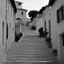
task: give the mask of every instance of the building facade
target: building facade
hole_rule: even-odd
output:
[[[37,32],[40,28],[44,28],[44,26],[42,14],[37,14],[36,19],[36,28]]]
[[[27,10],[20,8],[18,8],[17,11],[16,18],[19,18],[23,21],[21,21],[23,25],[24,23],[26,25],[27,20],[26,15]]]
[[[43,28],[44,31],[44,21],[42,15],[43,14],[37,14],[35,18],[33,18],[32,23],[31,21],[30,26],[35,26],[36,28],[35,32],[36,31],[39,35],[39,31],[37,31],[41,28]]]
[[[61,61],[63,60],[64,62],[64,35],[63,37],[64,33],[64,27],[63,29],[64,25],[64,21],[63,23],[64,19],[64,2],[63,4],[64,0],[59,1],[61,0],[56,0],[56,1],[52,7],[51,14],[51,29],[52,39],[52,43],[54,48],[57,48],[58,52],[58,60]]]
[[[42,15],[44,27],[43,28],[45,32],[48,32],[47,37],[51,38],[51,6],[49,7],[45,7],[47,8],[43,11]]]
[[[5,59],[6,51],[10,48],[10,44],[14,41],[15,37],[15,22],[14,24],[15,20],[14,19],[16,11],[16,7],[14,1],[14,0],[13,1],[9,0],[0,0],[0,30],[1,28],[0,33],[0,63],[3,64],[3,62]]]
[[[22,8],[22,4],[24,3],[17,1],[15,1],[17,8],[16,18],[20,18],[21,20],[21,25],[24,24],[26,25],[27,21],[26,15],[27,11],[27,10]]]
[[[52,1],[50,0],[51,2],[50,1],[48,6],[46,6],[46,8],[44,10],[43,9],[41,14],[42,16],[41,18],[38,18],[38,21],[36,22],[36,25],[38,29],[37,30],[39,29],[40,27],[43,27],[43,29],[45,32],[47,31],[48,33],[47,37],[51,38],[51,42],[52,42],[52,48],[54,50],[56,49],[57,50],[58,61],[61,62],[61,64],[64,63],[64,22],[63,22],[64,21],[64,0],[52,0]],[[32,24],[34,25],[35,22],[33,23]],[[36,18],[33,21],[35,21]],[[52,1],[54,1],[52,2]],[[36,16],[36,17],[38,17]],[[42,24],[42,25],[41,25]]]
[[[7,5],[6,9],[7,7],[6,12],[7,10],[6,15],[6,35],[7,33],[6,38],[8,43],[7,44],[8,50],[9,48],[11,43],[15,41],[15,15],[17,11],[14,0],[13,1],[7,0],[7,1],[6,5],[7,3],[6,7]]]
[[[58,60],[62,62],[61,64],[64,63],[64,21],[63,23],[64,19],[64,2],[63,4],[64,0],[59,1],[61,0],[55,0],[54,4],[52,5],[50,2],[50,6],[45,9],[43,13],[43,16],[42,16],[44,20],[45,30],[46,28],[49,33],[48,35],[52,40],[51,39],[52,43],[52,47],[54,49],[52,50],[57,49],[58,56]],[[46,12],[47,10],[47,14]]]
[[[16,18],[15,26],[15,30],[16,34],[18,34],[22,32],[21,23],[22,20],[20,18]]]

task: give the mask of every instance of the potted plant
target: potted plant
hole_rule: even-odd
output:
[[[32,26],[31,29],[32,30],[36,30],[36,26]]]
[[[47,37],[46,36],[45,41],[47,41],[48,47],[51,48],[52,48],[52,45],[51,38]]]
[[[54,56],[57,56],[57,49],[54,49],[53,52]]]
[[[48,32],[46,30],[45,35],[46,37],[48,33]]]
[[[49,42],[47,43],[49,48],[52,48],[52,44],[53,43]]]
[[[39,36],[42,37],[43,37],[43,27],[42,27],[37,31],[39,32]]]
[[[50,37],[46,37],[45,39],[47,42],[51,42],[51,38]]]
[[[22,37],[23,33],[18,33],[20,34],[15,33],[15,41],[18,42],[21,37]]]

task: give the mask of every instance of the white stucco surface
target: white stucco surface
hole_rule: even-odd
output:
[[[43,15],[44,19],[44,21],[46,21],[47,26],[46,24],[47,29],[49,29],[48,26],[48,22],[50,19],[51,23],[51,31],[52,45],[53,49],[57,49],[58,53],[58,59],[59,61],[62,60],[64,61],[64,48],[62,44],[62,41],[61,34],[64,33],[64,20],[63,20],[59,23],[57,23],[57,11],[63,4],[64,6],[64,0],[56,0],[54,4],[53,6],[52,4],[52,8],[51,6],[49,12],[47,12],[47,13]],[[46,12],[46,11],[45,10],[45,12]],[[45,17],[45,15],[46,15],[46,16]]]

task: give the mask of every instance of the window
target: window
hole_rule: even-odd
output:
[[[23,15],[23,12],[21,12],[21,15]]]
[[[57,23],[60,23],[63,19],[64,21],[64,6],[62,5],[57,11]]]
[[[6,37],[8,40],[8,23],[6,26]]]
[[[21,4],[19,1],[18,5],[20,6]]]

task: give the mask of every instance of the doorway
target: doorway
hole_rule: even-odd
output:
[[[4,46],[4,20],[2,23],[2,43]]]
[[[64,34],[62,34],[62,45],[64,48]]]
[[[51,21],[49,19],[49,37],[51,40]]]
[[[64,32],[62,35],[62,58],[64,62]]]
[[[64,33],[62,33],[60,37],[60,53],[61,55],[60,54],[61,60],[64,64]]]

